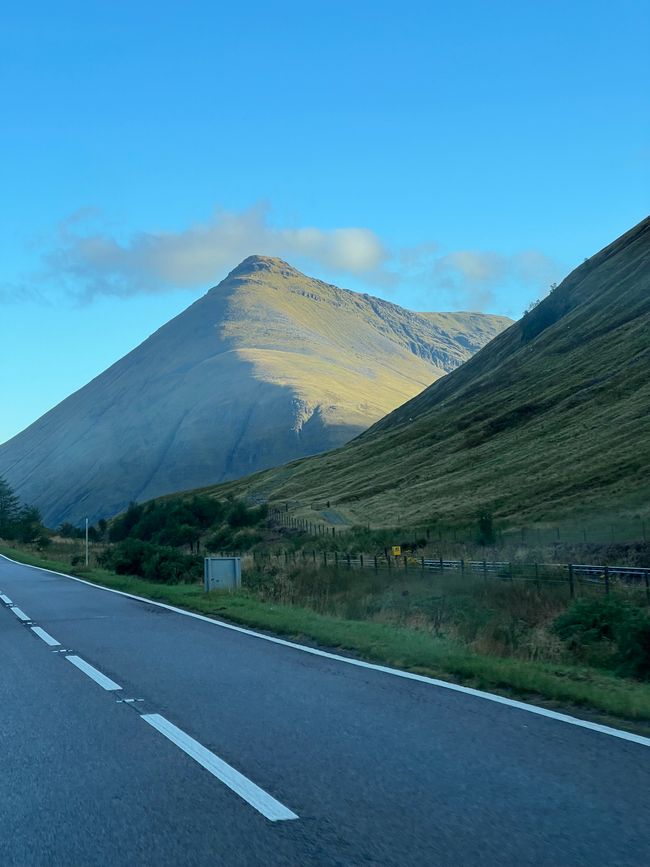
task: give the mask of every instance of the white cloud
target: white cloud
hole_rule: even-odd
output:
[[[84,234],[80,231],[78,218],[73,224],[68,220],[60,225],[56,245],[44,257],[49,277],[80,291],[87,297],[99,294],[124,296],[139,293],[155,293],[176,288],[212,285],[240,261],[251,254],[271,255],[289,259],[302,258],[326,269],[360,277],[382,267],[388,254],[378,236],[369,229],[352,227],[327,230],[310,227],[300,228],[278,228],[269,223],[267,208],[257,207],[241,212],[218,211],[210,221],[195,224],[179,232],[138,232],[122,242],[103,232]]]
[[[377,291],[406,290],[417,293],[424,309],[452,309],[495,310],[504,290],[524,298],[539,297],[561,274],[560,266],[540,251],[528,250],[509,255],[487,250],[444,251],[434,241],[391,249],[374,231],[365,227],[323,228],[273,225],[269,208],[260,205],[240,212],[219,210],[208,220],[177,231],[140,231],[124,237],[107,229],[97,210],[83,209],[62,221],[42,256],[43,270],[30,281],[32,285],[52,287],[53,292],[63,289],[79,299],[89,300],[100,295],[123,297],[191,288],[205,290],[219,281],[242,260],[252,254],[278,256],[314,275],[323,274],[340,282],[351,279]],[[8,299],[7,289],[0,294],[0,301]]]

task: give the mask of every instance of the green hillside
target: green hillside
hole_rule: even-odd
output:
[[[620,516],[649,511],[650,490],[650,222],[648,218],[577,268],[540,304],[463,365],[390,414],[344,448],[247,478],[231,488],[238,492],[275,501],[293,501],[299,513],[315,515],[310,504],[331,502],[325,518],[336,515],[347,521],[387,524],[466,519],[486,510],[498,517],[530,521],[571,516]]]
[[[418,314],[372,296],[355,293],[308,277],[279,259],[251,255],[232,271],[223,281],[118,362],[0,448],[0,470],[23,501],[38,506],[49,526],[114,515],[130,503],[206,484],[216,483],[340,446],[450,370],[455,369],[510,323],[506,318],[472,313]]]

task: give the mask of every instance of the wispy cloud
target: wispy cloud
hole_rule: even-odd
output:
[[[352,227],[325,230],[312,227],[276,227],[270,224],[268,208],[256,207],[241,212],[217,211],[209,221],[197,223],[177,232],[138,232],[122,241],[103,231],[83,232],[80,219],[66,221],[59,226],[54,245],[43,257],[46,269],[51,278],[88,298],[98,295],[126,296],[139,293],[157,293],[173,289],[211,285],[248,255],[256,254],[305,259],[323,268],[359,277],[382,268],[389,255],[378,236],[369,229]]]
[[[437,285],[464,299],[470,307],[481,310],[487,309],[495,303],[497,290],[516,283],[523,290],[539,294],[545,292],[551,282],[558,279],[561,269],[558,263],[538,250],[528,250],[509,255],[505,255],[492,251],[463,250],[449,253],[438,258],[432,263],[432,278]]]
[[[530,250],[509,255],[487,250],[445,251],[434,241],[393,249],[369,227],[324,228],[274,225],[270,208],[261,205],[241,211],[216,210],[212,218],[177,231],[143,231],[124,236],[108,229],[96,209],[82,209],[64,220],[45,244],[40,238],[42,271],[31,282],[67,292],[79,300],[89,301],[98,296],[128,297],[140,294],[155,294],[180,289],[205,289],[222,279],[225,273],[251,254],[279,256],[316,274],[325,272],[344,282],[347,278],[390,293],[398,289],[416,290],[428,309],[459,308],[482,310],[494,309],[500,291],[515,284],[525,298],[537,297],[562,273],[559,265],[540,251]]]

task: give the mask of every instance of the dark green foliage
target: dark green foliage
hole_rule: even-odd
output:
[[[18,498],[4,478],[0,477],[0,537],[9,538],[13,538],[14,528],[14,524],[19,512],[19,502]]]
[[[111,527],[109,534],[109,538],[111,542],[118,542],[123,540],[132,535],[132,531],[142,517],[144,510],[144,506],[131,503],[124,513],[116,518]]]
[[[621,667],[622,673],[650,681],[650,618],[638,616],[618,637],[618,645],[622,663]]]
[[[256,521],[256,515],[250,510],[240,501],[236,501],[230,506],[227,517],[227,522],[231,528],[236,528],[255,525]]]
[[[486,513],[480,515],[478,521],[478,543],[483,546],[494,545],[496,537],[492,515]]]
[[[553,626],[553,631],[565,641],[575,645],[587,645],[604,640],[614,641],[619,631],[629,620],[631,608],[628,602],[612,595],[607,597],[594,599],[588,598],[578,600],[565,612],[556,619]]]
[[[607,662],[624,674],[646,679],[650,678],[650,618],[646,611],[631,601],[611,594],[603,598],[578,600],[565,612],[558,616],[553,623],[553,630],[574,654],[586,661],[597,663]]]
[[[40,513],[37,508],[29,506],[21,506],[19,500],[6,480],[0,477],[0,537],[7,539],[15,540],[28,544],[32,544],[45,535],[45,530],[43,526]]]
[[[73,539],[82,538],[84,531],[69,522],[62,523],[56,532],[60,537]]]
[[[151,581],[166,583],[189,583],[199,580],[202,574],[203,564],[202,558],[197,555],[189,556],[172,547],[161,546],[135,539],[126,539],[99,555],[98,560],[103,567],[114,570],[117,574],[136,575]]]
[[[34,507],[25,506],[19,512],[15,522],[14,538],[21,542],[28,544],[34,543],[42,535],[43,529],[40,513],[38,509]]]
[[[36,546],[39,551],[42,552],[49,548],[52,543],[51,537],[45,535],[41,535],[36,541]]]
[[[224,501],[198,495],[191,498],[173,497],[142,504],[131,504],[126,512],[113,521],[108,532],[109,538],[113,545],[97,557],[100,564],[120,574],[133,575],[164,583],[194,582],[202,577],[203,560],[198,554],[202,544],[207,551],[245,551],[262,541],[262,535],[254,529],[265,521],[267,510],[265,506],[249,508],[242,502],[231,498]],[[102,530],[100,526],[94,533],[98,539]]]
[[[202,539],[213,529],[213,535],[206,541],[209,550],[245,550],[262,538],[250,534],[238,535],[237,531],[258,526],[266,520],[267,506],[249,508],[242,502],[231,498],[223,502],[212,498],[198,495],[191,498],[178,497],[154,501],[141,505],[132,504],[124,514],[115,519],[108,534],[112,542],[120,542],[130,538],[158,545],[179,548],[186,546],[192,551],[198,551]],[[236,539],[240,540],[242,544],[238,546]]]

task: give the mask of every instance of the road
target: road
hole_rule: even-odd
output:
[[[646,801],[650,787],[650,740],[628,740],[506,704],[328,656],[110,592],[62,576],[0,559],[0,782],[1,864],[79,867],[137,865],[289,865],[328,865],[467,867],[474,865],[632,867],[650,864],[650,831]]]

